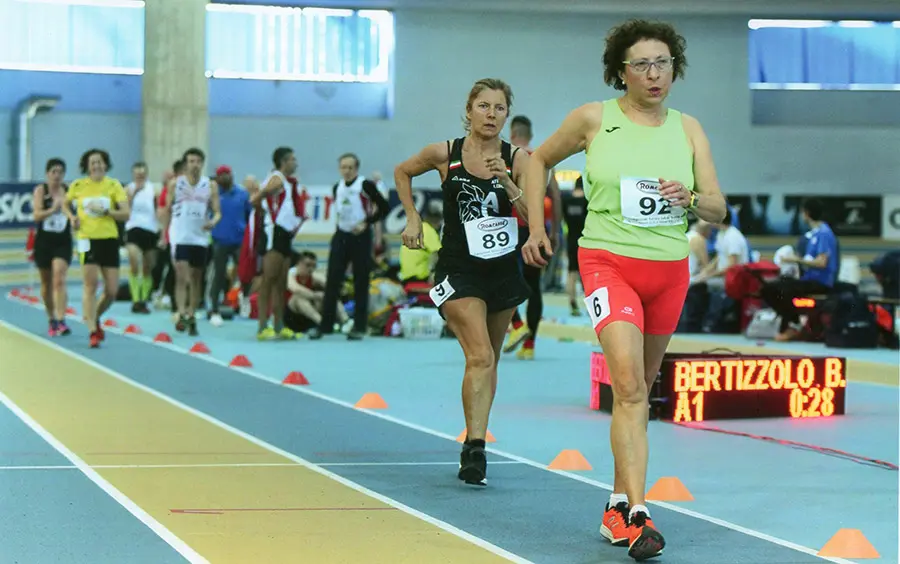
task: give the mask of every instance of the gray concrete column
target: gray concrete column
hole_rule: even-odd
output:
[[[150,168],[151,178],[155,180],[188,148],[196,146],[208,153],[208,82],[205,76],[206,14],[207,0],[147,0],[145,7],[145,48],[142,93],[142,155]]]

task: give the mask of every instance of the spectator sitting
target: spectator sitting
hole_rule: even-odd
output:
[[[750,263],[750,251],[748,242],[740,230],[732,224],[733,214],[726,214],[721,223],[712,225],[717,231],[715,246],[715,259],[710,261],[703,270],[692,278],[692,284],[706,284],[709,291],[709,301],[703,329],[705,332],[720,333],[736,333],[740,331],[739,305],[726,295],[724,275],[730,267]]]
[[[318,326],[322,320],[322,310],[326,278],[316,272],[317,262],[317,256],[308,250],[297,255],[293,267],[288,270],[287,289],[288,295],[286,300],[285,325],[295,332],[302,332]],[[337,306],[337,321],[342,325],[348,321],[349,317],[344,309],[343,304],[339,302]]]
[[[434,283],[433,276],[433,270],[441,245],[440,237],[438,233],[442,220],[442,215],[439,201],[434,201],[426,207],[423,219],[422,232],[422,248],[415,250],[402,246],[399,254],[400,268],[400,279],[407,293],[427,292]]]
[[[714,261],[710,261],[702,271],[691,279],[693,284],[705,282],[718,288],[724,288],[724,273],[733,266],[750,263],[749,245],[746,238],[739,229],[732,224],[732,214],[726,214],[721,224],[713,225],[717,230],[715,245],[715,251],[716,257]]]
[[[689,245],[689,261],[690,283],[677,332],[699,333],[702,328],[702,320],[706,313],[709,301],[708,287],[705,281],[696,280],[697,276],[701,274],[707,266],[709,262],[707,243],[712,230],[712,224],[699,219],[692,225],[687,234]]]
[[[778,280],[764,285],[761,292],[762,298],[781,318],[781,327],[775,341],[789,341],[797,338],[802,328],[799,322],[799,315],[793,303],[794,298],[812,295],[829,293],[835,284],[838,268],[838,245],[837,240],[831,228],[823,219],[823,203],[817,199],[808,199],[803,204],[803,219],[811,228],[803,258],[787,257],[782,259],[782,263],[795,263],[801,267],[802,273],[799,279],[782,277]]]

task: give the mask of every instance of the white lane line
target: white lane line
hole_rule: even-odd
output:
[[[124,334],[121,329],[116,329],[112,332],[171,350],[191,357],[222,366],[273,385],[316,398],[433,436],[456,442],[457,437],[400,419],[378,411],[357,408],[354,404],[316,392],[305,386],[284,385],[280,382],[246,368],[232,366],[207,354],[194,354],[171,343],[157,343],[150,337],[134,334]],[[794,550],[836,564],[857,564],[844,558],[820,556],[817,549],[808,547],[724,520],[665,502],[647,500],[646,503],[713,524],[786,548]],[[613,486],[584,476],[565,471],[551,469],[545,464],[497,449],[491,445],[490,453],[574,480],[603,490],[612,491]],[[28,335],[64,350],[47,339],[28,333]],[[39,304],[24,304],[36,308],[40,308]],[[70,316],[74,320],[81,323],[80,319]]]
[[[298,463],[291,462],[289,463],[219,463],[197,464],[138,464],[116,465],[89,465],[94,469],[189,469],[212,468],[258,468],[281,467],[301,467]],[[322,467],[410,467],[427,466],[456,466],[460,463],[454,461],[445,462],[348,462],[326,463],[310,462]],[[32,471],[55,470],[71,470],[78,469],[78,466],[66,465],[51,465],[41,466],[19,465],[11,465],[7,466],[0,466],[0,471]],[[513,461],[495,461],[490,465],[518,465],[523,463]]]
[[[208,564],[208,560],[203,557],[106,480],[74,453],[65,446],[0,390],[0,402],[53,448],[71,462],[73,466],[80,471],[106,493],[192,564]],[[3,325],[10,327],[4,322],[0,321]]]
[[[501,557],[518,564],[532,564],[530,561],[503,549],[483,539],[406,505],[385,495],[378,493],[350,480],[329,471],[294,454],[281,449],[162,393],[129,378],[109,368],[36,335],[0,320],[0,325],[35,342],[41,343],[67,356],[83,363],[118,380],[183,410],[221,429],[231,433],[296,463],[306,468],[329,478],[351,489],[387,504]],[[85,465],[85,470],[92,472],[100,479],[99,475]],[[75,465],[77,460],[70,459]],[[65,447],[57,441],[60,447]]]

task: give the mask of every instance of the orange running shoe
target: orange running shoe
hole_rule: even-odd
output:
[[[96,331],[90,334],[90,348],[99,348],[100,344],[103,339],[99,331]]]
[[[629,548],[628,555],[637,561],[643,561],[661,555],[665,546],[665,540],[659,531],[655,529],[653,522],[645,512],[641,511],[637,511],[630,517],[629,530]]]
[[[620,502],[615,507],[611,507],[607,504],[602,523],[600,527],[600,534],[615,546],[625,546],[629,544],[630,538],[630,533],[628,523],[629,506],[627,502]]]

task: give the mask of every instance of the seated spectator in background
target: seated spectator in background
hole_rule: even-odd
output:
[[[423,216],[423,245],[421,249],[410,249],[402,245],[399,253],[400,267],[400,280],[408,292],[428,292],[434,283],[433,271],[441,245],[441,241],[438,232],[442,223],[441,202],[435,200],[428,205]],[[416,286],[422,286],[420,291]]]
[[[285,323],[287,327],[296,332],[303,332],[319,325],[322,320],[322,310],[326,280],[324,276],[316,273],[317,263],[317,256],[309,251],[305,251],[296,256],[293,267],[289,269],[287,283],[287,293],[285,317]],[[348,321],[349,317],[344,309],[343,304],[339,302],[337,306],[337,321],[342,325]]]
[[[724,273],[733,266],[750,263],[749,245],[745,237],[738,228],[732,224],[732,214],[726,214],[721,224],[713,225],[718,231],[715,243],[715,260],[708,263],[701,272],[692,278],[692,283],[699,283],[706,282],[718,288],[724,288]]]
[[[816,198],[803,202],[803,219],[811,228],[803,258],[791,257],[783,257],[782,262],[787,264],[794,263],[801,267],[802,273],[799,279],[783,277],[776,281],[763,286],[761,293],[763,299],[781,318],[780,332],[776,337],[776,341],[789,341],[797,338],[800,334],[802,327],[799,321],[799,315],[793,303],[794,298],[830,292],[836,281],[838,270],[838,242],[830,226],[822,220],[824,211],[822,202]]]
[[[735,333],[740,331],[739,304],[725,294],[725,273],[732,267],[750,262],[750,250],[747,240],[739,229],[732,224],[733,214],[726,214],[721,224],[712,225],[717,231],[715,246],[715,256],[691,281],[694,285],[705,284],[709,292],[707,310],[703,324],[703,331],[713,333]]]
[[[703,318],[707,311],[709,300],[708,286],[705,280],[697,280],[698,276],[706,269],[709,262],[709,256],[707,248],[708,239],[713,228],[711,224],[702,220],[699,220],[692,225],[687,234],[689,245],[689,263],[690,283],[677,332],[683,332],[696,333],[701,331]]]

